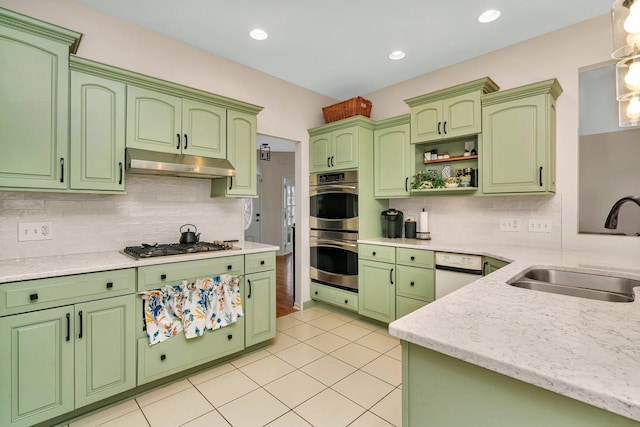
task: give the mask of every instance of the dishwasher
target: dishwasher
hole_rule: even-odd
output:
[[[482,277],[482,256],[444,252],[435,252],[435,294],[436,300],[450,293],[455,291],[472,282]]]

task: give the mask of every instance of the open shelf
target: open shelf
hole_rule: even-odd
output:
[[[478,187],[457,187],[453,188],[436,188],[418,189],[414,189],[410,190],[410,194],[417,194],[428,193],[441,192],[445,193],[452,192],[476,192],[478,189]]]
[[[477,159],[479,155],[472,155],[468,156],[458,156],[450,157],[446,159],[440,159],[436,160],[424,161],[424,164],[430,164],[448,162],[453,162],[467,160]]]

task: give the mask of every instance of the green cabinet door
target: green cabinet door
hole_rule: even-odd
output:
[[[474,92],[453,97],[443,101],[443,127],[442,125],[443,138],[450,138],[462,136],[478,134],[482,131],[481,108],[481,103],[480,92]]]
[[[409,195],[411,170],[410,145],[410,125],[407,123],[381,129],[375,129],[374,134],[374,196],[378,198],[399,197],[406,197]]]
[[[359,126],[353,126],[348,128],[333,131],[331,134],[331,152],[330,161],[331,169],[339,170],[357,168],[358,164],[359,134]]]
[[[411,143],[425,142],[442,139],[442,101],[435,101],[411,108]]]
[[[330,170],[331,166],[330,159],[331,161],[331,132],[310,137],[309,144],[310,170],[311,173],[322,172]]]
[[[134,86],[127,85],[127,119],[126,146],[153,151],[172,153],[180,153],[184,143],[181,130],[182,98]]]
[[[396,295],[395,284],[395,265],[393,264],[363,260],[359,260],[358,266],[359,300],[358,314],[388,323],[395,320],[395,299]]]
[[[276,296],[275,271],[271,270],[263,272],[248,274],[245,277],[244,293],[245,315],[245,346],[248,347],[275,337],[276,329]]]
[[[555,100],[563,91],[556,79],[550,80],[487,95],[482,98],[483,130],[480,154],[483,192],[487,194],[506,193],[546,193],[555,191]]]
[[[72,70],[71,77],[70,160],[70,189],[124,191],[125,119],[125,84],[78,72]]]
[[[135,387],[136,383],[136,352],[134,315],[135,311],[135,295],[128,295],[75,305],[76,322],[75,347],[75,399],[76,407],[87,405]]]
[[[485,256],[483,260],[483,275],[487,275],[509,264],[508,262],[497,259],[490,257]]]
[[[216,179],[212,181],[212,196],[243,197],[257,197],[257,119],[255,115],[229,110],[227,110],[227,158],[235,168],[236,176],[223,179]]]
[[[30,426],[73,410],[74,406],[74,339],[73,335],[74,323],[73,306],[56,308],[0,318],[0,397],[0,425],[17,427]]]
[[[0,125],[3,141],[3,151],[0,157],[0,187],[56,189],[66,189],[68,184],[68,165],[69,45],[0,25]]]
[[[198,155],[213,158],[226,158],[227,145],[226,140],[227,133],[226,128],[226,109],[212,105],[188,99],[183,99],[182,104],[182,138],[183,154]]]

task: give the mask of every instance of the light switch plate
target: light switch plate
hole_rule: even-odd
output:
[[[52,222],[46,222],[18,223],[18,241],[28,241],[49,240],[53,240],[53,229]]]
[[[529,219],[528,224],[528,232],[532,232],[551,233],[552,231],[551,219]]]

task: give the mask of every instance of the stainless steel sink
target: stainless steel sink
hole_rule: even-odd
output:
[[[635,300],[633,288],[640,285],[640,281],[626,278],[589,273],[567,271],[545,268],[536,268],[524,272],[513,281],[510,285],[522,288],[579,297],[614,302],[631,302]]]

